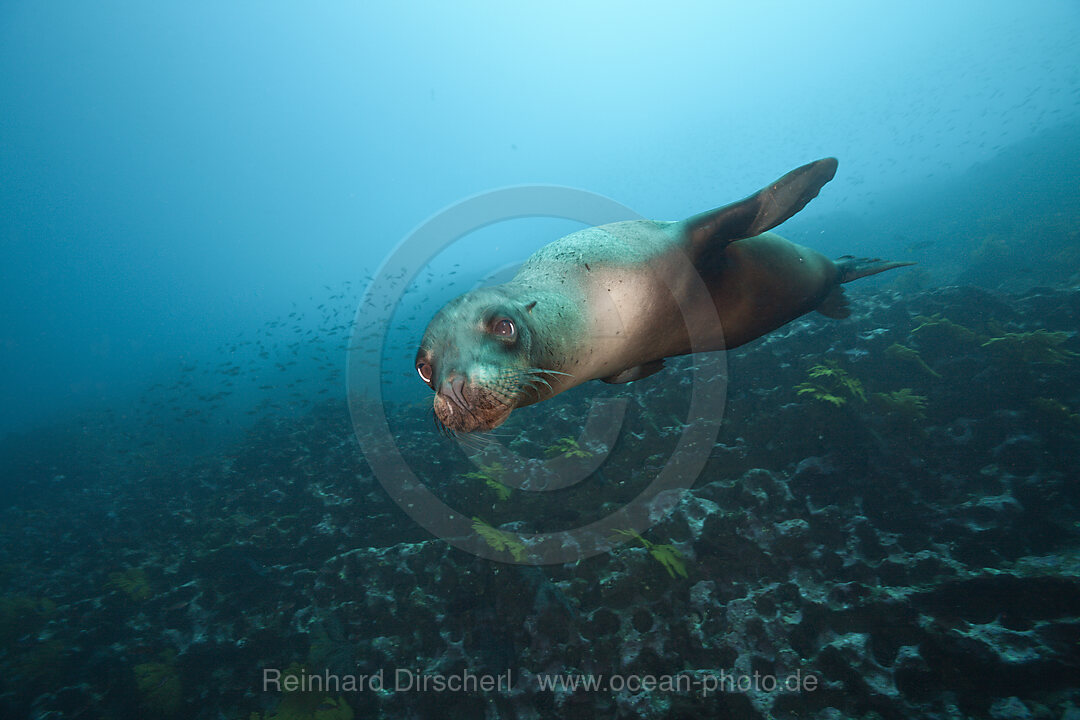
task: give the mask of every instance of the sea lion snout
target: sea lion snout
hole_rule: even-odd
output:
[[[469,410],[471,405],[464,395],[463,391],[465,384],[465,379],[461,375],[455,374],[443,381],[438,390],[438,394],[444,401],[452,403],[460,410]]]
[[[502,423],[509,415],[513,407],[499,391],[468,380],[460,374],[452,374],[438,386],[433,406],[436,417],[441,424],[450,430],[468,432],[490,430]]]

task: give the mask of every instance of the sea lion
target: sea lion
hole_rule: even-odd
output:
[[[837,262],[768,231],[801,210],[835,174],[838,161],[829,157],[798,168],[748,198],[679,222],[627,221],[583,229],[546,245],[529,258],[510,282],[469,292],[446,304],[429,323],[415,359],[418,376],[435,392],[434,411],[439,424],[451,432],[487,431],[501,424],[514,409],[535,403],[592,379],[625,384],[662,370],[664,358],[702,351],[737,347],[761,336],[814,309],[832,318],[849,315],[840,284],[910,263],[841,257]]]

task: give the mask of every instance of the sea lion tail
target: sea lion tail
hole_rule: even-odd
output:
[[[839,270],[838,283],[845,283],[900,267],[917,264],[909,261],[888,261],[877,258],[858,258],[849,255],[838,258],[835,262]]]
[[[840,319],[849,317],[851,313],[851,308],[843,292],[841,284],[899,267],[917,264],[913,262],[887,261],[876,258],[858,258],[849,255],[841,257],[834,261],[838,269],[837,283],[830,291],[816,308],[818,312],[828,317]]]

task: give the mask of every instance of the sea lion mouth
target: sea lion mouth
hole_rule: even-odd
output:
[[[451,432],[470,432],[491,430],[503,423],[513,409],[538,402],[557,393],[551,382],[562,376],[573,377],[568,373],[556,370],[536,368],[522,368],[518,369],[502,368],[482,375],[481,379],[466,378],[458,373],[453,374],[439,385],[434,401],[435,418],[441,429]]]
[[[466,382],[464,378],[456,377],[441,386],[434,399],[434,411],[437,422],[448,430],[460,432],[470,432],[491,430],[505,421],[514,407],[514,397],[489,387],[470,382]]]

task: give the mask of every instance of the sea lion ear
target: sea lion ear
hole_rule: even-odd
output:
[[[525,308],[526,312],[531,314],[532,310],[536,305],[538,302],[534,300],[526,305]]]
[[[834,177],[838,164],[836,158],[825,158],[797,168],[756,193],[740,201],[695,216],[685,221],[685,232],[693,255],[697,257],[722,248],[731,242],[761,234],[780,224],[798,212],[819,193],[822,187]]]

